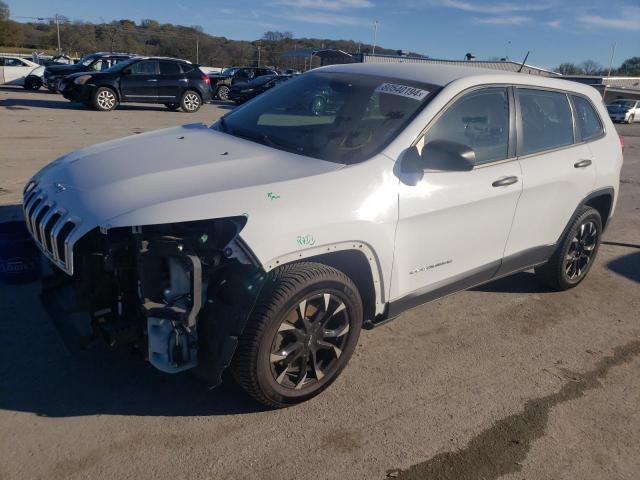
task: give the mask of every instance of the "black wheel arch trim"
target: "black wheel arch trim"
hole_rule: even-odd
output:
[[[586,205],[592,200],[599,197],[608,196],[611,203],[607,218],[601,218],[602,224],[602,230],[603,234],[608,224],[608,222],[611,216],[611,209],[613,206],[615,191],[613,187],[606,187],[599,189],[592,192],[583,199],[576,207],[574,211],[556,242],[558,246],[562,238],[566,235],[578,213],[581,208]]]

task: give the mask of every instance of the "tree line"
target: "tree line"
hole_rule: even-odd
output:
[[[207,34],[198,26],[184,26],[167,23],[162,24],[152,19],[144,19],[138,24],[130,19],[124,19],[96,24],[58,17],[61,50],[68,55],[77,56],[96,51],[120,51],[146,55],[156,55],[182,58],[208,66],[254,65],[301,69],[307,65],[304,58],[282,57],[283,53],[296,50],[324,48],[337,49],[352,53],[356,52],[371,53],[372,45],[362,44],[352,40],[339,40],[308,38],[294,38],[290,32],[268,31],[260,39],[252,41],[231,40],[224,37]],[[0,46],[5,48],[16,47],[33,51],[55,51],[58,45],[57,28],[54,19],[25,23],[11,21],[8,5],[0,0]],[[565,75],[608,75],[608,69],[593,60],[588,60],[581,63],[563,63],[554,70]],[[611,75],[640,76],[640,57],[633,57],[624,61],[619,67],[612,69]],[[383,54],[397,54],[396,50],[376,47],[376,52]],[[320,61],[315,59],[314,66]]]
[[[252,65],[261,65],[279,68],[302,68],[306,62],[304,58],[282,57],[283,53],[296,50],[322,48],[339,49],[348,52],[370,52],[373,46],[361,44],[352,40],[341,40],[306,38],[294,38],[290,32],[267,31],[260,39],[253,41],[233,40],[204,33],[201,27],[176,25],[168,23],[162,24],[152,19],[145,19],[139,23],[126,19],[96,24],[58,17],[61,49],[66,55],[77,56],[96,51],[118,51],[146,55],[178,57],[209,66]],[[0,45],[6,50],[15,47],[41,52],[54,52],[57,48],[57,27],[54,19],[23,23],[10,20],[8,10],[0,0]],[[395,54],[396,50],[376,47],[376,53]],[[315,58],[314,67],[320,61]]]

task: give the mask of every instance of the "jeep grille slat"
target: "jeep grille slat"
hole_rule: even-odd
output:
[[[79,223],[77,217],[71,218],[64,209],[57,206],[55,202],[49,200],[45,193],[33,190],[24,195],[23,210],[28,229],[36,243],[45,255],[55,264],[69,275],[73,275],[73,260],[72,247],[68,241],[72,233]]]

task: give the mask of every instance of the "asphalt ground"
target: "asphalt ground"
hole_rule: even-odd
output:
[[[189,375],[164,375],[129,352],[100,346],[70,354],[37,300],[39,285],[0,286],[0,479],[223,479],[381,479],[388,477],[407,479],[637,479],[640,468],[640,172],[640,124],[617,126],[627,142],[618,207],[589,277],[575,290],[561,293],[546,291],[528,271],[416,308],[389,324],[363,334],[349,366],[329,390],[305,404],[282,410],[265,410],[231,384],[209,391]],[[19,209],[21,187],[35,171],[65,152],[106,140],[169,126],[197,122],[211,123],[231,106],[206,104],[196,115],[167,111],[161,106],[130,105],[106,114],[73,105],[55,94],[0,88],[0,219],[11,218]]]

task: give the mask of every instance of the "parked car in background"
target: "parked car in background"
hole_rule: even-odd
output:
[[[282,75],[265,75],[248,82],[239,82],[232,85],[229,93],[228,98],[238,104],[243,103],[278,85],[290,79],[290,76]]]
[[[0,55],[0,85],[22,85],[26,87],[25,82],[26,76],[40,65],[27,59],[16,56],[10,56]]]
[[[226,114],[213,126],[189,125],[109,142],[66,154],[37,173],[25,186],[23,204],[27,224],[37,244],[54,266],[57,278],[46,282],[49,305],[64,305],[74,324],[93,331],[92,338],[106,336],[111,344],[129,343],[141,347],[146,359],[159,370],[170,374],[197,368],[210,385],[218,385],[227,366],[243,389],[267,406],[282,407],[305,401],[322,392],[340,375],[354,351],[362,328],[378,326],[421,304],[533,267],[538,280],[560,292],[579,286],[594,265],[602,236],[615,209],[623,158],[619,139],[597,90],[589,86],[553,78],[464,67],[412,64],[344,64],[314,69]],[[308,100],[319,97],[332,106],[319,113]],[[425,376],[423,364],[406,365]]]
[[[635,121],[640,121],[640,100],[632,99],[619,99],[606,106],[610,117],[615,122],[632,123]]]
[[[247,82],[261,76],[270,75],[278,75],[277,71],[271,68],[255,67],[229,67],[222,70],[221,74],[215,74],[209,75],[215,98],[224,101],[229,100],[228,96],[232,85],[238,82]]]
[[[119,103],[136,102],[164,104],[171,111],[179,108],[188,113],[192,113],[211,100],[211,90],[209,77],[196,66],[184,60],[160,57],[135,57],[120,62],[109,69],[101,72],[88,72],[78,73],[65,77],[60,85],[63,96],[71,101],[80,102],[102,111],[113,110]]]
[[[108,69],[120,62],[133,57],[135,55],[127,53],[105,52],[99,52],[87,55],[82,58],[75,64],[50,64],[46,66],[44,73],[44,81],[46,86],[51,92],[60,92],[59,83],[65,76],[82,72],[100,72]]]

